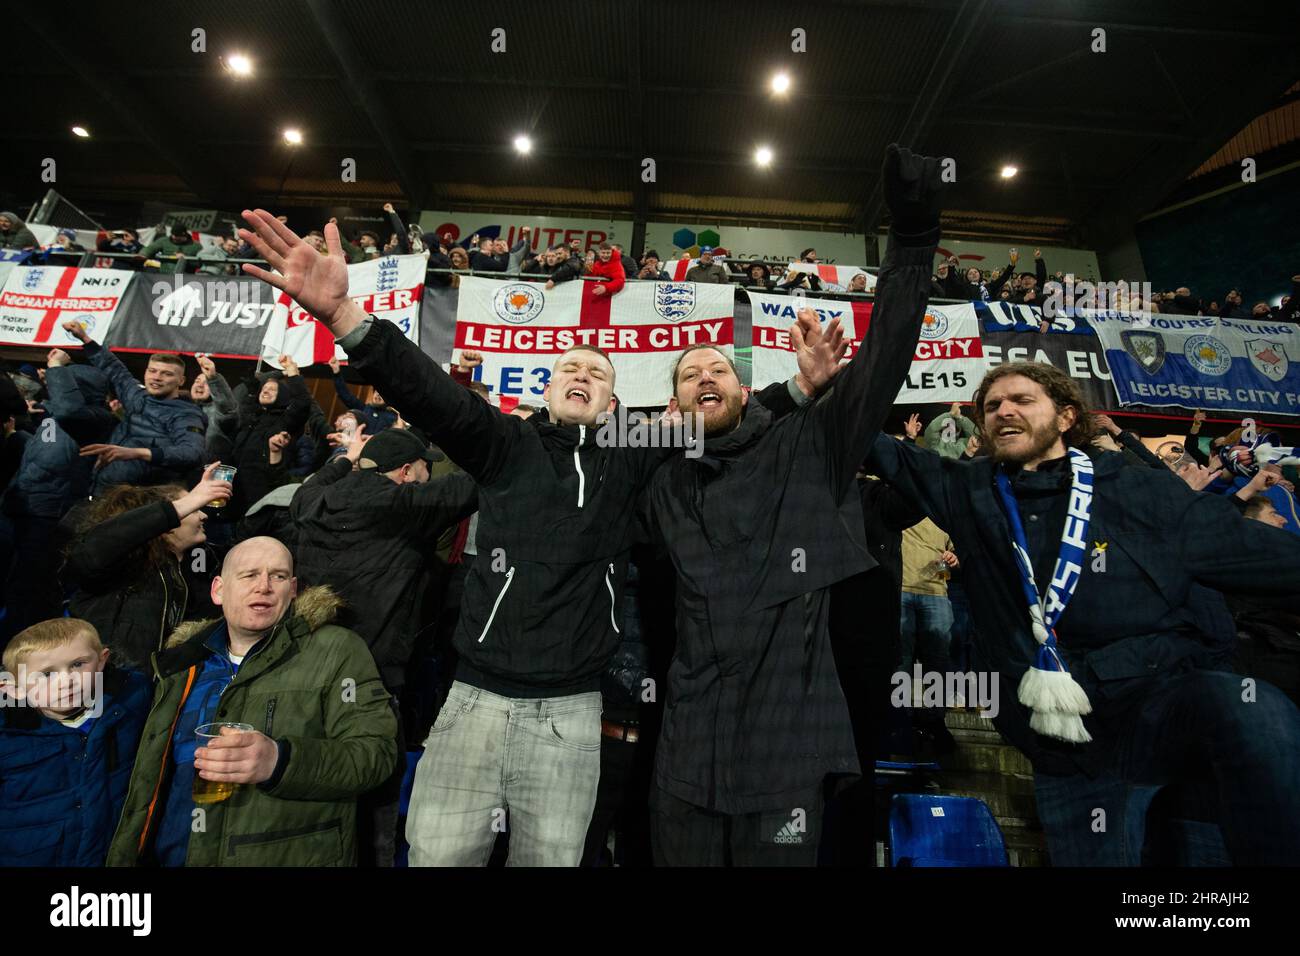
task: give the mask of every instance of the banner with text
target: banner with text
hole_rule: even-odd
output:
[[[900,403],[967,401],[987,368],[974,307],[968,304],[928,308],[914,355],[912,369],[896,401]],[[871,317],[872,302],[849,302],[808,297],[794,298],[747,291],[751,304],[753,344],[753,386],[759,388],[794,375],[798,366],[787,329],[794,323],[796,309],[807,307],[816,311],[823,324],[839,317],[850,344],[846,359],[851,359],[865,336]]]
[[[224,277],[173,274],[169,275],[138,275],[115,323],[108,345],[114,349],[145,351],[164,351],[193,354],[201,352],[220,357],[257,359],[276,311],[277,290],[259,280],[246,277]]]
[[[573,281],[546,290],[542,285],[466,277],[460,283],[453,362],[465,348],[485,355],[479,377],[497,395],[518,397],[523,403],[540,404],[556,357],[577,344],[595,345],[609,353],[616,371],[616,393],[625,406],[665,405],[670,395],[669,376],[680,351],[695,343],[715,343],[730,355],[733,342],[733,290],[731,286],[684,283],[629,283],[618,295],[595,295],[596,283]]]
[[[0,292],[0,343],[57,347],[79,346],[79,342],[61,327],[64,321],[74,320],[81,322],[92,339],[103,344],[133,274],[122,270],[100,269],[83,269],[61,266],[20,266],[12,267]]]
[[[1099,312],[1086,314],[1100,341],[1121,403],[1189,407],[1221,411],[1300,415],[1300,365],[1291,365],[1291,358],[1300,359],[1300,326],[1290,323],[1193,317],[1129,316]]]
[[[419,345],[419,316],[427,260],[421,255],[387,257],[348,265],[349,295],[367,313],[395,323],[411,341]],[[333,356],[346,360],[345,352],[336,348],[332,334],[313,318],[285,293],[276,294],[275,306],[262,343],[262,356],[270,361],[287,352],[301,366],[326,362]]]

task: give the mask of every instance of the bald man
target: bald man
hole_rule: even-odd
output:
[[[299,595],[290,551],[272,537],[248,538],[229,552],[212,586],[211,598],[222,610],[222,619],[182,624],[152,661],[158,684],[133,772],[124,812],[109,851],[108,865],[217,866],[350,866],[356,863],[355,829],[357,796],[381,784],[397,767],[396,719],[367,646],[357,634],[332,623],[341,602],[328,587],[307,588]],[[213,722],[239,725],[216,729]]]

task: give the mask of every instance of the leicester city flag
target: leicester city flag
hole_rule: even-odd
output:
[[[1300,415],[1300,334],[1300,326],[1291,323],[1178,316],[1132,316],[1100,312],[1088,314],[1088,321],[1101,341],[1120,404],[1140,404],[1271,415]]]

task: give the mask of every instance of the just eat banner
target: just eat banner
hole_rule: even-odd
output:
[[[967,304],[929,307],[914,351],[912,368],[896,402],[909,404],[936,402],[968,401],[987,368],[974,308]],[[797,363],[788,330],[795,321],[796,309],[806,307],[816,311],[823,325],[838,317],[850,342],[846,360],[851,359],[864,338],[870,321],[873,303],[864,301],[849,302],[809,297],[792,297],[748,292],[752,309],[753,359],[753,386],[757,389],[777,381],[786,380],[797,372]]]
[[[349,296],[367,313],[396,324],[411,341],[419,345],[419,314],[427,260],[421,255],[387,257],[348,265]],[[299,366],[328,362],[337,353],[332,334],[305,311],[286,293],[280,292],[275,295],[275,305],[262,342],[262,356],[270,361],[287,352]],[[340,348],[336,356],[346,363],[346,356]]]
[[[91,338],[102,344],[133,274],[123,270],[101,269],[80,269],[68,266],[15,266],[9,273],[0,292],[0,343],[57,347],[78,347],[80,343],[60,327],[65,320],[78,320],[85,326]]]
[[[594,345],[609,353],[616,372],[615,392],[624,405],[640,407],[665,404],[670,396],[670,372],[681,351],[692,344],[711,343],[732,354],[734,286],[695,283],[633,282],[614,295],[595,295],[596,282],[571,281],[547,290],[540,284],[463,277],[460,284],[453,361],[466,349],[484,353],[480,379],[499,397],[515,397],[528,404],[540,404],[555,359],[576,344]]]

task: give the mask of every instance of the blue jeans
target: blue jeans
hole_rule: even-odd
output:
[[[902,592],[902,609],[900,625],[901,647],[901,670],[911,672],[914,658],[919,658],[926,670],[945,673],[950,669],[949,648],[949,636],[953,621],[952,607],[947,598],[942,596],[917,594],[906,591]]]
[[[1099,777],[1035,775],[1038,816],[1045,827],[1052,863],[1056,866],[1140,866],[1146,835],[1147,811],[1159,788],[1172,784],[1197,785],[1209,795],[1227,853],[1234,865],[1293,865],[1300,856],[1300,710],[1273,685],[1257,681],[1254,701],[1243,701],[1243,677],[1231,673],[1200,670],[1157,681],[1125,727],[1105,770]],[[1183,856],[1205,858],[1207,847],[1187,848]]]
[[[511,699],[455,681],[425,743],[425,752],[417,765],[406,827],[410,866],[486,866],[498,833],[509,827],[509,866],[579,866],[595,805],[600,768],[602,698],[599,692],[543,699]]]

